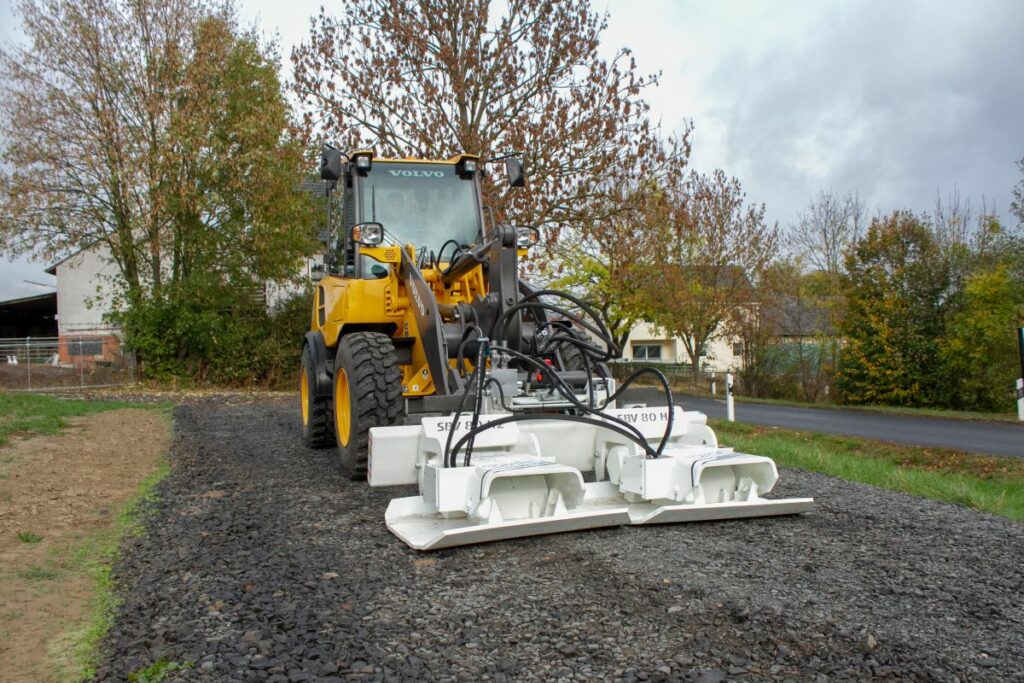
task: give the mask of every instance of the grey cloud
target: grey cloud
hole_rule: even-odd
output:
[[[870,206],[928,210],[938,189],[944,193],[959,185],[962,196],[996,198],[1004,215],[1019,174],[1013,162],[1024,155],[1024,87],[1018,70],[1024,61],[1024,44],[1018,33],[1024,22],[1024,4],[1013,2],[965,3],[873,3],[846,5],[825,14],[788,45],[777,45],[754,56],[746,52],[723,58],[708,85],[708,98],[720,98],[727,132],[726,159],[754,197],[767,202],[771,215],[786,224],[821,186],[860,192]]]

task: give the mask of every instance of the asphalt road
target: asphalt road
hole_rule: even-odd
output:
[[[884,414],[855,411],[797,407],[741,402],[735,402],[736,421],[746,423],[854,436],[911,445],[947,447],[970,452],[1024,457],[1024,425],[992,422],[957,420]],[[687,410],[698,410],[713,418],[725,419],[726,415],[725,401],[676,394],[675,400]],[[660,390],[647,388],[627,391],[625,401],[643,402],[653,405],[664,405],[664,398]]]

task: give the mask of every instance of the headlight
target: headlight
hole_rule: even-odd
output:
[[[535,245],[539,240],[540,234],[538,228],[530,226],[516,226],[516,233],[517,247],[520,249],[526,249]]]
[[[355,242],[365,246],[374,246],[378,245],[383,241],[384,229],[382,224],[374,222],[367,222],[355,225],[351,231],[351,238]]]

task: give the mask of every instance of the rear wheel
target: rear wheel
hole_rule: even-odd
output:
[[[570,371],[585,371],[588,363],[584,357],[584,351],[578,346],[569,342],[563,342],[559,347],[558,351],[562,361],[564,369]],[[595,383],[600,383],[600,379],[612,377],[610,366],[603,362],[590,362],[590,371]],[[569,329],[565,331],[568,335],[585,342],[592,343],[589,339],[577,331]]]
[[[335,443],[333,405],[332,397],[317,397],[316,392],[316,379],[317,369],[314,364],[313,355],[307,345],[303,351],[301,364],[300,391],[303,442],[307,447],[319,449],[333,447]]]
[[[392,341],[387,335],[373,332],[359,332],[347,335],[339,341],[335,365],[334,386],[334,424],[341,468],[344,475],[354,480],[365,479],[367,471],[369,428],[392,425],[399,420],[402,408],[401,373]]]

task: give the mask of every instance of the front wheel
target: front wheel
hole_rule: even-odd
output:
[[[316,380],[317,370],[312,352],[307,344],[303,349],[301,365],[300,392],[302,423],[302,438],[305,446],[318,449],[333,447],[335,443],[333,408],[331,397],[320,397],[316,395]]]
[[[369,430],[373,427],[393,425],[398,421],[402,410],[401,372],[391,338],[385,334],[373,332],[357,332],[345,336],[339,341],[335,365],[334,384],[334,421],[341,468],[344,475],[354,480],[365,479],[367,474]]]

